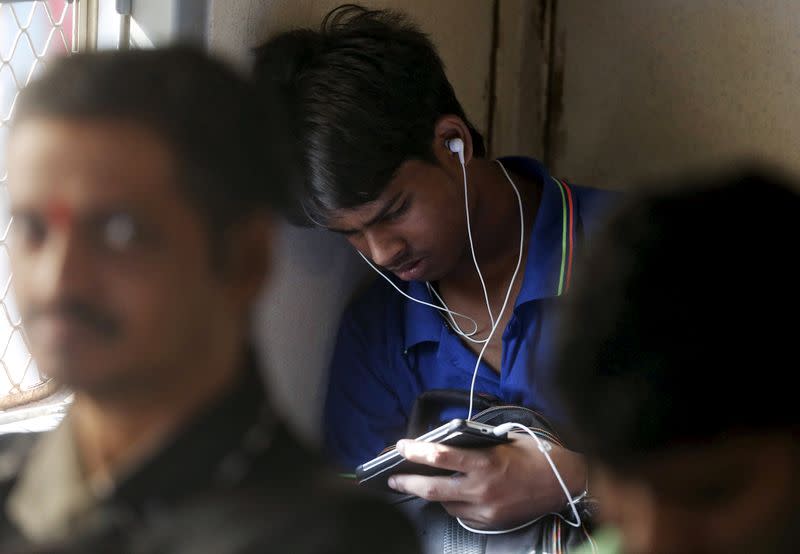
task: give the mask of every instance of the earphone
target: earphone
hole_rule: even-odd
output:
[[[452,153],[457,153],[459,158],[460,163],[464,166],[465,162],[464,157],[464,144],[462,139],[458,137],[446,140],[446,145]]]

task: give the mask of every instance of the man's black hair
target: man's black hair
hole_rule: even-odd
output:
[[[356,207],[374,200],[381,194],[403,162],[413,159],[436,163],[432,150],[435,122],[443,115],[457,115],[469,126],[475,156],[485,156],[483,138],[469,122],[444,71],[443,64],[430,38],[398,12],[384,10],[372,11],[349,3],[337,8],[326,15],[319,31],[304,29],[281,33],[256,49],[255,79],[260,88],[263,101],[284,118],[289,130],[284,134],[293,152],[286,161],[296,166],[297,203],[294,221],[303,224],[325,224],[331,211]]]
[[[261,130],[268,123],[262,115],[262,105],[253,92],[252,84],[222,63],[191,47],[173,47],[157,50],[111,51],[77,54],[56,61],[21,93],[14,117],[15,126],[29,118],[108,119],[139,123],[161,137],[173,151],[183,191],[208,224],[212,237],[220,237],[231,223],[252,212],[276,206],[284,196],[282,178],[274,173],[273,150],[263,137],[270,134]]]
[[[573,446],[613,465],[625,464],[674,446],[697,444],[732,433],[747,432],[792,431],[799,421],[793,383],[798,366],[798,315],[800,308],[800,265],[797,260],[800,195],[784,179],[757,170],[697,180],[631,198],[596,239],[582,269],[577,286],[568,299],[555,373],[555,388],[564,404]]]

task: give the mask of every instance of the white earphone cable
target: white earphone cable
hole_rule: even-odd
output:
[[[475,252],[474,243],[471,231],[471,223],[468,198],[468,190],[466,169],[462,152],[459,156],[460,165],[462,170],[464,194],[464,201],[467,229],[471,255],[480,281],[492,329],[495,324],[495,320],[489,299],[486,284],[479,266]],[[488,337],[486,343],[490,342]],[[463,150],[463,142],[461,147]],[[498,320],[501,318],[498,315]]]
[[[432,308],[441,311],[447,312],[450,317],[455,316],[466,319],[472,322],[475,327],[473,333],[477,331],[478,326],[475,320],[465,315],[450,310],[444,307],[420,300],[409,295],[401,289],[365,256],[360,251],[356,251],[375,272],[389,283],[395,290],[408,299],[412,301]]]
[[[470,318],[476,328],[473,332],[468,333],[461,329],[451,314],[451,312],[443,299],[434,286],[427,282],[426,285],[430,294],[436,298],[440,304],[446,308],[445,312],[454,331],[465,339],[476,344],[482,344],[488,341],[485,339],[478,339],[472,338],[477,332],[477,322]]]
[[[501,308],[497,319],[494,323],[485,343],[478,356],[472,378],[470,389],[470,401],[467,419],[470,420],[472,416],[474,401],[474,388],[480,363],[487,348],[492,338],[495,333],[504,313],[511,295],[524,255],[524,213],[522,200],[518,189],[502,164],[499,160],[495,160],[500,167],[509,183],[510,183],[517,197],[520,216],[520,230],[519,253],[517,263],[513,273]],[[475,249],[470,241],[470,245],[473,250]]]

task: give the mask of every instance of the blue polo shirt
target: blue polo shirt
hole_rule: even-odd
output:
[[[433,389],[469,389],[477,357],[448,326],[438,311],[406,299],[382,279],[378,280],[349,307],[343,316],[331,365],[324,415],[324,439],[327,452],[341,467],[354,468],[403,437],[414,402],[422,392]],[[552,417],[559,412],[543,393],[550,364],[559,298],[571,284],[575,253],[600,222],[617,193],[574,186],[552,177],[540,163],[530,158],[514,157],[500,159],[507,169],[543,184],[541,200],[530,237],[523,281],[511,318],[502,336],[501,370],[499,374],[482,361],[479,368],[474,391],[491,394],[510,404],[528,406]],[[394,281],[411,297],[435,304],[423,282]],[[463,407],[442,412],[442,421],[468,415]]]

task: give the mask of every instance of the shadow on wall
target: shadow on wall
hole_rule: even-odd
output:
[[[372,278],[367,267],[342,237],[321,230],[297,228],[286,224],[282,227],[276,245],[274,274],[257,305],[254,326],[255,341],[265,367],[270,394],[277,406],[289,418],[289,422],[307,441],[316,442],[320,439],[319,426],[327,381],[325,371],[333,349],[339,316],[352,298],[355,291]]]

